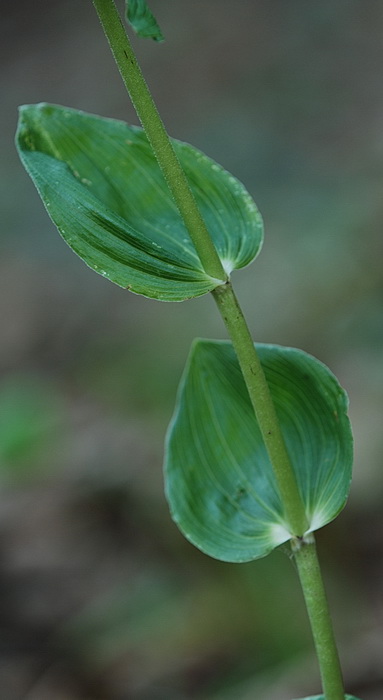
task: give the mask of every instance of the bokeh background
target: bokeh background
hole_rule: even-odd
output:
[[[170,520],[162,485],[163,437],[172,412],[176,387],[193,337],[226,337],[210,296],[179,305],[149,301],[123,291],[89,270],[62,242],[18,160],[13,144],[19,103],[48,101],[138,123],[100,28],[91,1],[21,0],[1,6],[1,86],[0,429],[0,687],[3,700],[289,700],[321,690],[310,635],[294,565],[282,550],[249,565],[230,565],[209,559],[185,541]],[[150,0],[167,40],[164,44],[134,40],[140,60],[170,134],[198,146],[242,180],[253,195],[265,218],[266,240],[260,259],[233,278],[256,340],[298,346],[326,361],[348,391],[356,444],[355,475],[349,504],[339,518],[317,535],[349,692],[368,700],[381,700],[383,695],[382,522],[383,297],[382,242],[383,208],[383,4],[378,0],[237,0]]]

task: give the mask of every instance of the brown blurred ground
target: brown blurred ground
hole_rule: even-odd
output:
[[[137,123],[89,1],[36,2],[3,3],[1,29],[1,124],[0,393],[0,687],[3,700],[286,700],[320,690],[309,632],[293,567],[283,552],[242,567],[213,562],[185,542],[170,521],[163,495],[161,470],[163,434],[172,411],[176,387],[191,340],[196,336],[225,337],[209,297],[177,305],[154,303],[123,292],[88,270],[66,247],[50,223],[31,184],[18,161],[13,145],[17,104],[49,101]],[[383,288],[382,260],[383,188],[383,5],[379,0],[362,3],[357,0],[259,0],[150,2],[168,41],[164,44],[134,41],[145,73],[171,135],[197,145],[241,179],[252,193],[265,218],[266,242],[258,262],[234,278],[256,340],[299,346],[326,361],[349,392],[356,445],[355,479],[349,505],[337,521],[318,535],[349,691],[366,700],[380,700],[383,694],[382,659],[382,528]]]

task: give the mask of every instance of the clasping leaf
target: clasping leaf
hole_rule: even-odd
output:
[[[22,106],[17,134],[17,145],[21,159],[37,188],[51,218],[70,247],[93,269],[117,284],[138,294],[166,301],[179,301],[205,294],[223,282],[205,273],[190,237],[181,218],[143,130],[120,121],[103,118],[63,107],[46,104]],[[263,234],[261,217],[253,201],[240,182],[203,154],[187,144],[173,141],[175,148],[226,272],[245,266],[252,261],[260,249]]]
[[[242,562],[261,557],[291,538],[274,475],[232,344],[225,341],[199,340],[194,343],[179,390],[175,412],[167,436],[165,463],[166,492],[173,518],[185,536],[205,553],[223,561]],[[345,393],[330,370],[313,357],[299,350],[272,345],[256,345],[270,389],[306,511],[310,532],[330,522],[345,505],[351,480],[352,450],[352,435],[347,413],[348,401]]]

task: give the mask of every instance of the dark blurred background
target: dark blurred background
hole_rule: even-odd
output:
[[[170,520],[162,485],[163,435],[172,412],[176,387],[193,337],[226,337],[210,296],[182,304],[158,303],[127,293],[90,271],[62,242],[18,160],[13,144],[18,104],[47,101],[138,123],[89,0],[21,1],[1,5],[1,228],[0,289],[1,325],[0,362],[0,687],[3,700],[287,700],[320,691],[317,668],[297,577],[290,559],[281,551],[248,565],[229,565],[209,559],[185,541]],[[256,340],[299,346],[327,363],[349,392],[356,447],[354,481],[348,506],[338,519],[317,535],[349,692],[368,700],[381,700],[383,693],[382,524],[383,292],[382,252],[383,196],[383,3],[354,0],[193,0],[150,1],[166,37],[164,44],[134,39],[139,58],[170,134],[201,148],[244,182],[264,214],[266,237],[261,257],[233,279]]]

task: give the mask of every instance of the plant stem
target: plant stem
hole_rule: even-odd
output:
[[[227,281],[227,276],[198,208],[184,172],[180,164],[142,73],[128,37],[126,33],[115,5],[114,0],[92,0],[111,48],[113,55],[133,104],[184,222],[198,254],[204,270],[210,277],[223,282]]]
[[[141,71],[113,0],[92,0],[95,7],[128,92],[184,221],[206,273],[222,281],[227,279],[218,255],[195,201],[182,168],[177,157]],[[222,314],[235,348],[250,396],[275,473],[285,510],[286,524],[292,535],[302,536],[308,527],[303,505],[282,436],[269,390],[247,326],[230,283],[218,285],[214,293],[214,297]]]
[[[344,700],[345,694],[340,663],[333,630],[327,599],[321,574],[314,537],[312,533],[303,539],[292,540],[291,544],[301,583],[309,617],[320,669],[323,691],[325,700]]]
[[[206,273],[213,277],[223,281],[227,278],[213,243],[199,211],[190,188],[141,71],[113,0],[92,0],[97,12],[124,82],[132,100],[134,106],[188,230]],[[230,283],[218,286],[214,295],[225,321],[234,344],[269,455],[275,471],[286,513],[286,519],[293,535],[303,535],[308,525],[294,475],[284,444],[267,384],[244,319]]]
[[[285,512],[286,527],[292,535],[302,536],[307,529],[308,525],[303,504],[289,457],[286,448],[268,385],[247,324],[230,282],[216,288],[212,293],[216,302],[233,343],[249,394],[278,485]]]
[[[191,238],[206,273],[221,283],[212,292],[233,343],[250,397],[275,474],[285,511],[286,526],[292,536],[292,544],[311,625],[321,672],[325,700],[345,700],[339,660],[315,547],[315,540],[311,534],[303,537],[308,527],[304,507],[284,441],[268,385],[243,314],[196,203],[185,175],[176,155],[143,76],[113,0],[92,0],[95,7],[126,87]]]

